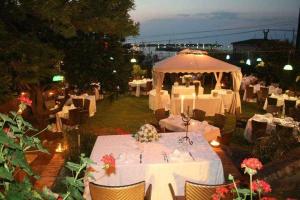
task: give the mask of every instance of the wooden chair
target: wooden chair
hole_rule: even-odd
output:
[[[146,87],[141,87],[141,91],[147,94],[152,90],[152,83],[153,82],[149,81],[146,83]]]
[[[83,99],[79,98],[73,98],[72,101],[75,107],[78,108],[82,109],[83,107]]]
[[[155,117],[157,121],[158,122],[163,119],[168,118],[168,115],[164,108],[159,109],[155,110]]]
[[[267,87],[260,87],[260,90],[263,98],[266,99],[268,96],[269,92],[269,88]]]
[[[252,86],[248,86],[250,85],[246,86],[246,92],[245,90],[246,94],[246,100],[256,99],[256,94],[254,92],[254,87]]]
[[[243,128],[243,129],[245,128],[250,117],[245,115],[242,115],[240,111],[241,110],[240,107],[237,107],[235,112],[236,120],[236,128]]]
[[[299,107],[300,103],[297,108],[289,108],[289,112],[292,118],[296,121],[300,122],[300,108]]]
[[[173,198],[173,200],[207,200],[212,199],[212,195],[216,193],[216,189],[221,187],[225,187],[230,188],[228,187],[233,187],[233,183],[229,184],[211,185],[208,185],[190,182],[191,181],[186,181],[185,184],[185,195],[183,196],[176,196],[173,189],[172,185],[169,182],[169,188]],[[227,200],[232,199],[233,199],[232,196],[228,195],[230,196],[221,199]]]
[[[63,124],[70,126],[75,126],[79,125],[81,120],[80,117],[80,109],[76,108],[74,109],[70,109],[69,112],[69,117],[68,119],[62,118],[61,119]]]
[[[282,110],[282,106],[270,105],[268,105],[267,108],[267,113],[269,113],[273,114],[274,117],[274,114],[276,118],[277,117],[281,116]]]
[[[277,103],[277,98],[268,97],[268,105],[275,105],[276,107]]]
[[[81,121],[82,123],[86,122],[87,118],[88,120],[89,114],[90,100],[88,99],[84,99],[83,102],[83,107],[80,111]]]
[[[262,122],[254,120],[252,120],[252,141],[255,142],[258,138],[263,137],[266,133],[267,126],[267,122]]]
[[[219,128],[221,132],[223,130],[226,122],[226,116],[221,114],[215,114],[214,117],[213,122],[213,126],[215,126]]]
[[[219,142],[224,145],[229,145],[231,141],[231,139],[235,130],[236,129],[228,129],[230,130],[225,130],[221,131],[221,137],[219,138]]]
[[[285,115],[290,116],[290,111],[289,113],[290,109],[291,108],[295,108],[296,104],[296,101],[294,100],[290,100],[286,99],[284,100],[285,110]]]
[[[141,182],[135,183],[130,185],[118,186],[110,186],[98,185],[94,183],[90,183],[89,186],[91,197],[92,200],[150,200],[151,198],[151,193],[152,187],[150,183],[145,196],[145,181]]]
[[[292,137],[293,135],[293,127],[288,127],[281,124],[277,124],[276,127],[276,133],[280,135],[280,137]]]
[[[193,117],[191,117],[195,120],[197,120],[201,122],[204,121],[206,112],[202,110],[198,109],[194,109],[193,112]]]

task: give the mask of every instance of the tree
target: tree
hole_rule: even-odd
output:
[[[58,70],[57,65],[66,57],[67,60],[66,65],[70,64],[69,69],[76,64],[76,59],[72,62],[68,62],[75,56],[79,59],[84,60],[86,55],[90,54],[89,58],[95,55],[97,62],[92,63],[101,63],[103,59],[99,51],[92,51],[102,41],[95,39],[88,43],[96,35],[104,36],[109,35],[119,39],[137,33],[138,27],[130,18],[128,11],[132,9],[134,5],[133,0],[113,0],[109,1],[101,0],[46,0],[42,1],[28,0],[2,0],[0,3],[0,63],[1,67],[7,68],[5,74],[9,74],[12,78],[15,88],[26,88],[30,93],[33,101],[32,106],[32,112],[37,119],[42,119],[47,113],[43,105],[43,100],[42,93],[51,83],[51,78]],[[81,44],[74,47],[88,46],[87,51],[83,51],[79,48],[76,55],[71,54],[74,49],[70,49],[73,44]],[[85,70],[85,66],[81,63],[78,65],[81,72]],[[0,91],[8,91],[1,88]],[[73,70],[67,70],[68,73]],[[91,70],[91,74],[95,70]],[[93,45],[87,46],[92,43]]]

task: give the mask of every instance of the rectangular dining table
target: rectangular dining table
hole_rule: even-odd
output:
[[[212,185],[217,184],[222,184],[224,181],[224,175],[222,163],[217,154],[215,153],[201,134],[190,132],[189,136],[193,142],[193,145],[183,144],[178,142],[179,138],[185,136],[185,132],[176,132],[172,133],[162,133],[162,137],[157,141],[149,143],[142,143],[138,142],[130,135],[120,135],[98,136],[90,157],[95,163],[91,165],[96,171],[91,174],[95,177],[89,180],[97,184],[112,186],[117,186],[126,185],[142,181],[146,181],[146,186],[152,183],[152,200],[173,200],[168,187],[168,183],[172,183],[176,195],[184,195],[184,189],[185,181],[191,181],[199,183]],[[112,154],[116,159],[116,169],[115,173],[108,176],[102,168],[103,164],[100,159],[107,154]],[[174,152],[178,151],[187,152],[191,155],[191,159],[187,160],[174,159]],[[85,186],[84,198],[90,199],[89,183],[86,179]]]
[[[206,121],[202,121],[202,122],[195,120],[192,119],[190,122],[189,128],[189,132],[197,132],[201,134],[203,134],[204,138],[208,141],[215,140],[219,137],[221,137],[220,130],[219,128],[211,125]],[[171,131],[178,132],[182,131],[186,131],[186,127],[185,127],[181,116],[179,115],[170,115],[168,118],[160,120],[159,123],[159,124],[161,128],[165,128]]]

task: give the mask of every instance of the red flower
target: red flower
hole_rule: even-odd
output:
[[[220,200],[220,198],[218,194],[213,194],[212,196],[212,200]]]
[[[6,133],[8,133],[10,129],[11,128],[3,128],[3,131]]]
[[[24,96],[20,96],[18,99],[20,102],[25,104],[29,106],[31,106],[32,102],[33,101],[28,98]]]
[[[63,197],[59,195],[56,200],[63,200]]]
[[[92,167],[88,167],[87,170],[87,172],[95,172],[96,170]]]
[[[101,160],[103,162],[104,162],[103,170],[104,169],[105,169],[107,174],[110,175],[111,173],[115,173],[115,159],[112,154],[108,155],[107,154],[103,156]]]
[[[254,191],[266,193],[271,192],[271,187],[268,183],[263,180],[258,180],[258,179],[252,182],[252,190]]]
[[[272,197],[262,197],[261,200],[278,200],[276,198]]]
[[[256,158],[247,158],[249,159],[244,159],[241,165],[241,168],[249,168],[253,170],[258,170],[262,169],[263,166],[261,162]]]
[[[212,199],[215,200],[221,200],[219,199],[224,198],[227,196],[225,195],[229,193],[229,189],[226,187],[219,187],[217,188],[216,189],[216,193],[212,195]]]

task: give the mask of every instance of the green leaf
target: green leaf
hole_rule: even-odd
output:
[[[15,122],[8,116],[4,114],[0,113],[0,118],[5,122],[10,122],[11,124],[15,124]]]
[[[20,129],[19,128],[21,127],[17,127],[11,124],[9,126],[14,133],[20,133],[24,132]]]
[[[0,167],[0,177],[4,179],[6,179],[12,181],[13,179],[12,173],[7,169],[4,167]]]
[[[241,189],[238,188],[238,192],[245,195],[248,194],[250,194],[250,189],[245,188]]]
[[[18,150],[14,152],[12,156],[12,160],[11,161],[13,165],[21,168],[27,173],[31,176],[33,175],[33,173],[29,165],[28,164],[23,152],[24,151],[20,151]]]
[[[228,176],[228,180],[233,181],[234,179],[234,178],[230,173]]]
[[[72,171],[78,172],[77,171],[80,169],[80,165],[72,162],[67,162],[66,167]]]
[[[10,148],[16,149],[20,149],[21,151],[21,147],[17,144],[16,144],[12,138],[8,137],[6,133],[2,130],[0,130],[0,144],[2,144],[8,146]]]

